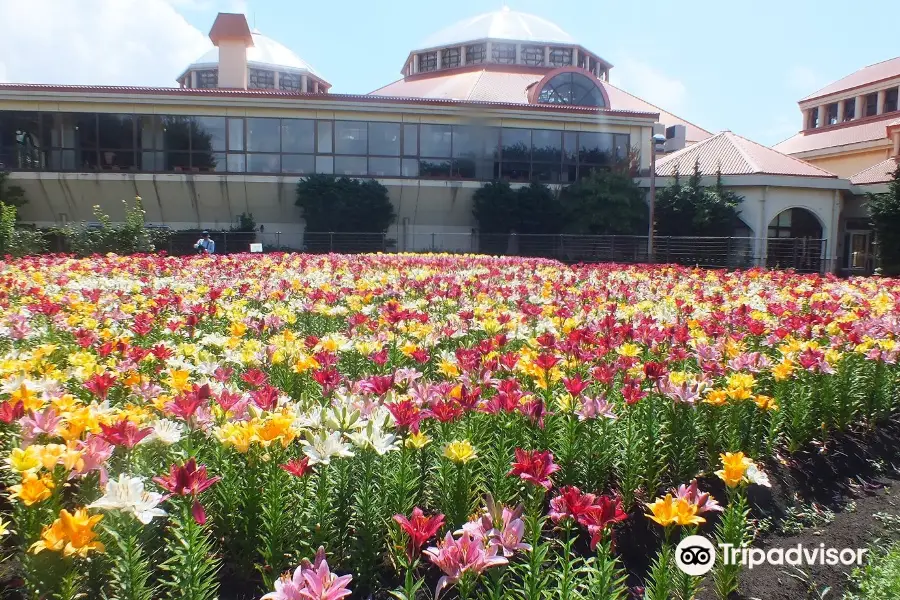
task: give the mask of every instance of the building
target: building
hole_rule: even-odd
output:
[[[376,178],[387,187],[399,218],[390,232],[400,250],[430,247],[439,233],[441,249],[469,248],[473,228],[472,195],[485,181],[502,178],[518,184],[536,180],[558,187],[637,151],[641,185],[649,186],[652,133],[666,132],[666,144],[658,169],[665,185],[676,167],[687,172],[698,159],[710,176],[717,171],[746,198],[742,214],[749,239],[801,235],[816,240],[820,263],[829,269],[837,266],[845,198],[852,197],[851,181],[725,131],[716,135],[608,82],[612,64],[549,21],[529,14],[503,9],[461,21],[431,36],[409,53],[396,80],[366,95],[332,94],[329,80],[281,44],[249,28],[243,15],[219,14],[209,34],[215,48],[186,67],[172,88],[0,84],[0,161],[31,200],[22,211],[22,219],[43,226],[93,219],[94,204],[117,220],[123,218],[123,199],[142,196],[149,221],[176,229],[229,227],[241,213],[250,211],[267,232],[282,231],[281,242],[301,248],[304,224],[294,200],[296,184],[306,174],[317,173]],[[762,262],[767,241],[753,241],[754,254]],[[881,107],[892,105],[886,92]]]

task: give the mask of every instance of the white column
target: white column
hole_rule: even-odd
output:
[[[306,74],[302,74],[301,77],[300,87],[300,91],[305,93],[309,91],[308,86],[308,77]]]
[[[276,70],[275,72],[274,70],[274,89],[279,91],[280,87],[280,72]]]
[[[766,263],[768,228],[768,223],[766,219],[766,201],[768,188],[766,185],[762,191],[760,210],[760,215],[758,223],[758,228],[755,235],[756,255],[756,262],[757,266],[765,267]]]
[[[461,46],[459,49],[460,54],[459,65],[460,66],[464,66],[466,63],[465,50],[465,46]]]
[[[855,112],[854,119],[859,119],[865,116],[865,96],[857,96],[855,103]]]
[[[485,62],[493,62],[492,47],[492,42],[488,41],[487,43],[486,41],[486,53]]]
[[[827,104],[823,104],[818,107],[819,112],[818,115],[818,120],[819,122],[818,127],[824,127],[828,125],[828,119],[827,117],[828,113]]]
[[[545,64],[546,66],[550,66],[550,47],[546,45],[545,50]]]
[[[516,47],[515,56],[515,64],[520,64],[522,63],[521,56],[521,51],[522,45],[517,43],[515,47]]]
[[[882,90],[877,93],[877,105],[876,114],[881,115],[884,111],[884,107],[886,96],[886,90]]]
[[[573,48],[572,59],[573,61],[571,66],[578,67],[578,48],[576,47],[577,48]]]
[[[319,84],[318,80],[314,80],[313,87],[313,93],[319,94]]]
[[[197,85],[197,72],[195,71],[191,71],[190,75],[191,81],[191,87],[196,89]]]
[[[435,51],[436,57],[436,70],[440,70],[442,67],[442,49],[441,51],[440,49]]]
[[[419,64],[419,56],[417,53],[413,58],[414,62],[413,67],[413,71],[414,73],[418,73],[420,69]]]
[[[840,99],[837,104],[837,123],[842,123],[844,119],[844,107],[845,101]]]

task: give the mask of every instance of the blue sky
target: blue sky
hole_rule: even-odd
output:
[[[770,145],[794,134],[801,123],[797,100],[858,68],[900,55],[897,33],[897,0],[871,0],[867,3],[802,0],[713,1],[505,0],[511,9],[529,12],[555,22],[585,46],[614,64],[611,82],[711,131],[726,129]],[[396,79],[408,53],[431,34],[459,20],[504,6],[502,1],[446,0],[41,0],[0,0],[0,21],[20,24],[0,38],[0,81],[99,84],[170,85],[183,68],[210,44],[206,36],[217,11],[241,11],[264,33],[289,47],[327,77],[336,92],[367,93]]]

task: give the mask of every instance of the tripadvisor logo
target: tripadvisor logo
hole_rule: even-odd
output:
[[[740,564],[750,569],[765,564],[776,566],[788,565],[793,566],[809,565],[846,566],[854,565],[861,566],[867,549],[846,549],[828,548],[823,543],[816,547],[806,547],[801,544],[788,548],[772,548],[765,550],[760,548],[736,547],[732,544],[719,544],[723,564],[728,565]],[[716,560],[716,548],[711,541],[702,536],[693,535],[685,538],[677,546],[675,552],[675,561],[679,569],[689,575],[698,576],[706,574],[714,567]]]

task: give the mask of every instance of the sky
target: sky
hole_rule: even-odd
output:
[[[399,78],[406,56],[427,37],[457,21],[505,6],[553,21],[586,47],[613,64],[610,82],[712,132],[728,129],[769,146],[793,135],[801,126],[797,100],[862,67],[900,55],[894,14],[897,0],[871,0],[864,5],[832,0],[756,0],[752,1],[672,0],[455,0],[449,1],[391,0],[0,0],[0,82],[170,86],[185,67],[211,47],[207,35],[217,12],[244,12],[252,26],[291,49],[333,84],[332,92],[368,93]]]

